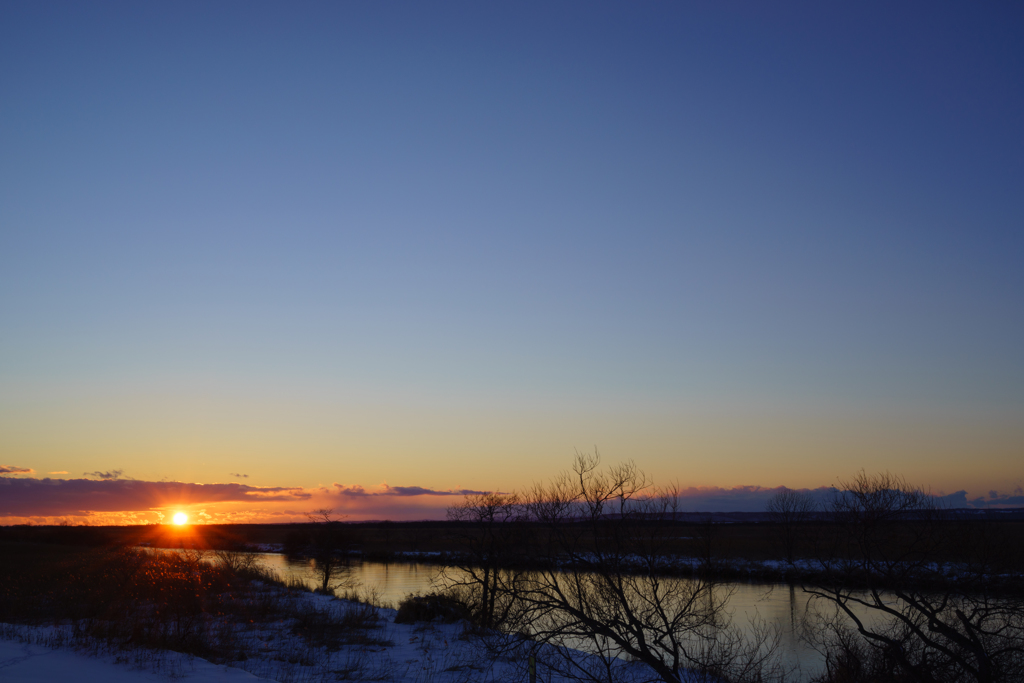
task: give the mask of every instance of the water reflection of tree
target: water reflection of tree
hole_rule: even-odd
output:
[[[524,550],[524,508],[518,495],[514,493],[486,493],[467,496],[463,502],[448,509],[447,516],[450,521],[459,522],[452,533],[458,546],[459,554],[451,565],[442,570],[440,580],[447,590],[456,592],[469,609],[476,623],[486,628],[507,627],[519,620],[514,613],[522,607],[518,599],[523,573],[511,567]]]

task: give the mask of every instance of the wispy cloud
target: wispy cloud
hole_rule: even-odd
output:
[[[381,484],[379,490],[367,490],[360,485],[346,486],[335,482],[329,490],[335,495],[349,497],[371,497],[384,496],[403,497],[426,496],[454,496],[477,495],[487,492],[466,489],[437,490],[418,486],[390,486],[385,483]]]
[[[249,478],[249,474],[237,473],[230,473],[230,475],[234,478]]]
[[[966,492],[960,491],[957,495],[962,494],[967,506],[978,508],[995,508],[1018,507],[1024,507],[1024,492],[1018,485],[1011,494],[994,491],[990,491],[987,497],[980,496],[973,499],[966,499]]]
[[[331,508],[347,519],[444,519],[446,508],[464,496],[485,493],[467,488],[437,489],[416,485],[392,486],[385,483],[372,487],[336,483],[316,488],[288,487],[256,487],[239,482],[204,484],[162,481],[158,482],[124,479],[122,471],[94,472],[89,479],[36,478],[24,475],[33,473],[29,468],[2,466],[2,473],[13,476],[0,477],[0,516],[11,522],[56,523],[68,518],[81,523],[129,524],[159,521],[160,513],[176,507],[203,508],[209,522],[246,522],[305,521],[308,509]],[[785,487],[738,486],[734,487],[687,487],[678,489],[681,510],[693,512],[762,512],[770,498]],[[1011,494],[994,491],[970,499],[964,490],[934,496],[936,501],[951,508],[1024,507],[1024,492],[1019,485]],[[819,502],[825,502],[836,490],[830,486],[799,490]]]
[[[757,512],[765,510],[768,500],[786,487],[767,487],[747,485],[726,488],[710,486],[679,488],[678,492],[680,504],[684,510],[698,512]],[[797,489],[817,501],[823,501],[834,489],[830,487],[820,487],[812,489]]]
[[[83,473],[83,476],[90,477],[94,477],[103,480],[119,480],[123,474],[123,470],[118,469],[107,472],[103,472],[99,471]]]
[[[340,484],[315,488],[287,487],[258,487],[237,482],[205,484],[161,481],[157,482],[125,478],[122,470],[89,472],[89,478],[77,479],[10,477],[0,480],[0,516],[20,522],[49,523],[68,517],[80,522],[94,522],[118,524],[152,521],[169,508],[204,506],[210,511],[210,518],[220,522],[239,521],[305,521],[305,510],[332,506],[347,519],[416,519],[443,518],[447,506],[462,496],[483,492],[462,488],[443,490],[420,486],[391,486],[385,483],[376,487],[348,486]]]
[[[8,465],[0,465],[0,476],[11,474],[30,474],[34,473],[34,470],[30,468],[26,468]]]
[[[176,482],[155,482],[110,478],[98,480],[90,479],[60,479],[8,478],[0,479],[0,516],[30,516],[85,515],[94,512],[140,511],[179,505],[232,502],[265,503],[271,501],[303,501],[313,496],[310,492],[294,487],[254,487],[237,483],[215,484],[203,484]]]
[[[68,471],[50,471],[52,472],[48,472],[48,474],[55,475],[68,474]]]

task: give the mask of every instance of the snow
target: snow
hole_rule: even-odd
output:
[[[72,681],[79,683],[165,682],[171,680],[195,683],[270,680],[285,683],[317,683],[321,681],[348,680],[383,681],[393,683],[491,683],[526,680],[529,652],[538,654],[538,681],[556,683],[566,680],[545,663],[565,665],[566,655],[579,665],[601,668],[599,658],[582,652],[543,646],[512,636],[474,631],[463,623],[434,623],[394,624],[396,611],[308,593],[291,594],[301,610],[339,620],[354,610],[374,610],[380,619],[357,637],[324,646],[295,634],[295,622],[249,623],[233,637],[245,644],[246,658],[219,664],[180,653],[139,648],[124,650],[75,637],[69,625],[38,627],[0,623],[0,681],[22,683]],[[648,678],[650,671],[621,660],[614,663],[626,680]]]
[[[242,683],[261,680],[244,670],[216,664],[176,653],[166,653],[151,660],[147,666],[122,660],[112,655],[91,655],[64,649],[55,649],[37,644],[0,639],[0,680],[21,683],[58,683],[64,681],[79,683],[165,683],[170,679],[199,683],[213,682],[224,683]]]
[[[272,553],[279,554],[284,552],[284,544],[276,543],[260,543],[256,544],[252,544],[252,548],[258,552],[265,553]]]

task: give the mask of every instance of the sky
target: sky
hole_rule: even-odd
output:
[[[832,487],[860,472],[892,472],[919,486],[974,506],[1024,505],[1024,12],[1018,3],[764,3],[7,2],[0,11],[0,524],[65,520],[82,523],[159,521],[179,507],[206,521],[288,521],[325,506],[356,520],[437,518],[466,492],[520,490],[570,467],[574,453],[599,451],[607,464],[632,459],[657,482],[689,490],[692,509],[760,509],[767,491]]]

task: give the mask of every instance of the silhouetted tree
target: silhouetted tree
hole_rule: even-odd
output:
[[[573,469],[546,485],[536,485],[525,501],[529,516],[542,529],[530,535],[532,554],[545,560],[544,568],[528,574],[518,597],[526,607],[525,631],[536,640],[561,646],[553,651],[565,655],[560,661],[548,660],[548,665],[577,680],[611,680],[622,655],[648,668],[660,680],[670,683],[693,679],[694,673],[731,680],[769,680],[774,672],[769,664],[774,649],[770,629],[760,629],[761,639],[746,640],[730,626],[725,606],[731,591],[716,585],[711,572],[702,572],[691,581],[665,577],[666,562],[677,535],[678,491],[657,489],[631,461],[601,470],[598,455],[577,454]],[[600,656],[588,664],[570,654],[579,646]]]
[[[311,570],[318,584],[317,592],[332,594],[339,588],[349,588],[354,585],[351,575],[351,569],[347,553],[348,547],[348,535],[341,521],[335,517],[333,509],[316,509],[307,515],[313,528],[310,535],[310,548],[313,565]]]

